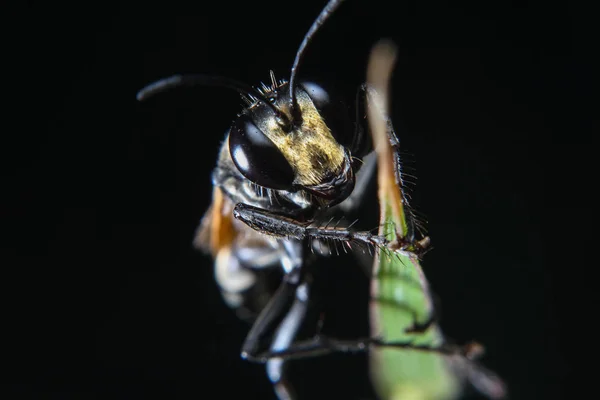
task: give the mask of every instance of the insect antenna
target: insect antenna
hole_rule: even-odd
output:
[[[341,4],[345,0],[330,0],[313,23],[309,30],[304,37],[297,51],[291,71],[289,85],[289,94],[290,98],[289,105],[290,112],[292,119],[292,123],[298,122],[300,118],[297,112],[297,104],[295,90],[296,77],[299,64],[305,52],[307,46],[313,38],[316,33],[319,29]]]
[[[150,97],[174,88],[185,86],[208,86],[229,88],[245,95],[252,96],[270,108],[275,115],[278,123],[286,132],[291,129],[291,120],[265,96],[259,91],[250,86],[238,81],[229,78],[200,74],[188,74],[186,75],[174,75],[154,82],[146,86],[139,91],[136,96],[138,101],[144,101]]]

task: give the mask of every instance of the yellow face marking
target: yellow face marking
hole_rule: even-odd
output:
[[[296,175],[295,183],[305,186],[318,185],[333,175],[340,173],[343,167],[345,155],[344,148],[333,137],[330,130],[309,97],[304,92],[298,92],[297,101],[302,117],[302,125],[290,132],[283,131],[274,118],[269,118],[263,131],[279,149],[295,171]],[[282,111],[288,114],[287,104],[280,104]]]

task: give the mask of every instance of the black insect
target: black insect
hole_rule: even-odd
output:
[[[346,349],[322,338],[318,344],[306,349],[294,348],[293,344],[307,314],[314,280],[308,261],[311,251],[321,252],[328,241],[346,250],[350,243],[362,244],[371,249],[386,247],[387,240],[370,232],[353,231],[350,224],[328,225],[334,215],[347,215],[356,211],[374,171],[374,162],[364,162],[373,149],[364,124],[366,88],[363,84],[358,90],[355,115],[352,119],[346,107],[321,86],[311,82],[298,81],[298,67],[308,44],[322,25],[344,0],[331,0],[322,11],[305,36],[297,52],[288,81],[276,79],[271,72],[271,86],[263,85],[257,89],[227,78],[202,75],[178,75],[152,83],[138,93],[139,101],[174,87],[190,85],[204,85],[230,88],[242,93],[247,105],[234,121],[227,134],[212,176],[214,186],[212,204],[203,218],[195,240],[198,247],[211,254],[215,260],[215,276],[226,302],[232,307],[246,311],[260,311],[243,345],[242,358],[267,363],[268,374],[280,398],[290,398],[293,394],[283,375],[285,357],[274,356],[285,350],[292,357],[317,354],[322,351]],[[272,296],[261,296],[267,281],[263,272],[272,270],[283,271],[280,284]],[[414,235],[410,231],[405,241],[412,243]]]

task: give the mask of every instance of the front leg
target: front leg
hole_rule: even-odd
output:
[[[424,224],[418,219],[409,203],[409,197],[405,183],[405,175],[402,168],[402,164],[400,148],[400,142],[393,126],[391,119],[385,110],[379,109],[378,102],[373,100],[378,96],[376,90],[367,84],[363,84],[360,89],[364,94],[365,99],[369,99],[368,103],[380,113],[386,124],[386,130],[389,142],[392,149],[394,160],[393,160],[395,180],[400,191],[404,208],[407,218],[407,231],[404,236],[407,242],[414,242],[416,234],[422,236],[427,243],[429,239],[425,237],[426,230]],[[415,247],[423,247],[418,245]]]
[[[236,219],[240,220],[256,231],[269,235],[284,239],[294,239],[298,240],[315,239],[341,241],[342,243],[357,242],[380,248],[384,248],[391,242],[382,236],[375,235],[370,232],[353,231],[348,228],[336,227],[320,227],[312,225],[312,222],[300,222],[290,217],[281,215],[270,211],[242,203],[238,203],[233,210],[233,214]]]
[[[347,227],[314,226],[312,222],[301,222],[287,216],[282,215],[263,209],[242,203],[238,203],[233,210],[233,214],[236,219],[240,220],[256,231],[283,239],[310,240],[314,239],[328,241],[338,241],[351,248],[351,241],[375,247],[381,250],[400,250],[414,253],[418,256],[426,249],[429,244],[428,238],[418,241],[413,241],[402,238],[398,238],[393,242],[382,236],[366,231],[354,231]]]

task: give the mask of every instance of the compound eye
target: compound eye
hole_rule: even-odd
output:
[[[334,100],[340,97],[333,96],[321,86],[313,82],[301,82],[299,85],[308,95],[330,129],[333,136],[338,142],[346,147],[352,146],[355,131],[354,127],[349,117],[347,109],[341,101]]]
[[[256,184],[267,188],[279,190],[287,190],[291,188],[294,178],[294,171],[279,149],[274,144],[247,116],[243,115],[234,122],[229,135],[229,148],[232,159],[239,171],[248,179]]]
[[[312,100],[315,107],[319,110],[323,109],[330,105],[330,97],[326,90],[319,85],[313,82],[302,82],[300,85],[306,92]]]

